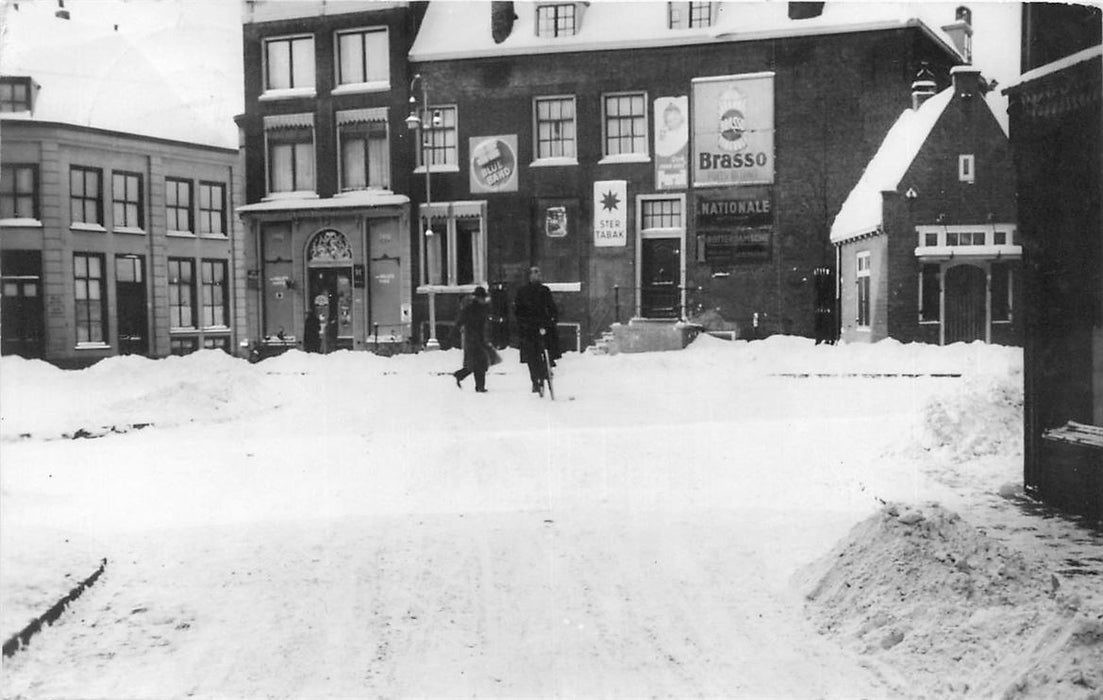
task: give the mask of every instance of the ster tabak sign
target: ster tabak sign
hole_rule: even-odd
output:
[[[482,136],[469,138],[470,168],[470,192],[477,193],[514,192],[518,190],[517,163],[517,135]]]
[[[627,181],[618,180],[616,181],[595,181],[593,193],[594,199],[594,220],[593,231],[595,247],[627,246]]]
[[[772,184],[774,180],[774,72],[700,78],[693,79],[693,140],[692,153],[694,186],[746,184]]]

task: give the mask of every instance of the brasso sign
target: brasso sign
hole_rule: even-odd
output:
[[[774,72],[750,74],[693,79],[693,177],[695,186],[746,184],[772,184],[774,180]]]

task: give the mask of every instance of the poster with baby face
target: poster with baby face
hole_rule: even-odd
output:
[[[655,139],[655,186],[657,190],[685,189],[688,184],[689,133],[688,96],[677,96],[675,97],[659,97],[654,101]]]

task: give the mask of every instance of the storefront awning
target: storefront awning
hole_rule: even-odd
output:
[[[336,122],[338,126],[346,124],[373,122],[386,122],[388,118],[388,110],[384,107],[378,107],[376,108],[371,108],[348,110],[343,110],[336,112]]]
[[[263,117],[263,126],[265,130],[280,129],[305,128],[312,128],[314,125],[314,115],[311,113],[299,113],[301,114],[269,115]]]

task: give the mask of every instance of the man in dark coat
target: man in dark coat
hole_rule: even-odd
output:
[[[462,380],[469,375],[474,374],[476,392],[483,393],[487,391],[485,384],[486,374],[491,362],[491,353],[488,334],[489,316],[489,304],[486,289],[480,286],[475,289],[472,297],[464,301],[455,325],[455,330],[461,334],[461,343],[463,351],[463,367],[453,373],[457,386],[462,388]]]
[[[515,297],[514,314],[518,324],[521,361],[528,365],[533,392],[543,394],[543,382],[548,378],[542,353],[545,348],[552,366],[560,356],[557,329],[558,310],[549,288],[541,282],[541,273],[539,267],[534,266],[529,269],[529,281],[519,289]]]

